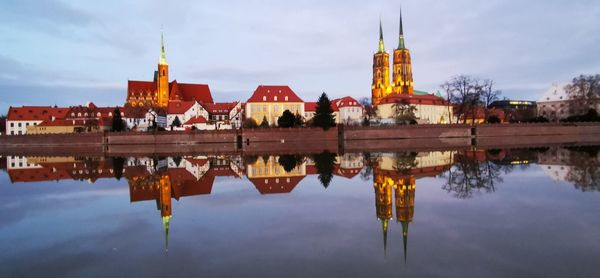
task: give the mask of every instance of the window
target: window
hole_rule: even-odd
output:
[[[22,127],[22,123],[18,123],[18,127]]]
[[[263,96],[263,101],[266,101],[266,96]]]
[[[274,96],[274,101],[277,101],[278,100],[277,96]]]
[[[14,127],[14,123],[11,122],[10,125],[10,127]]]
[[[288,96],[285,96],[285,101],[288,101]]]

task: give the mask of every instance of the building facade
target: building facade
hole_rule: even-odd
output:
[[[305,108],[304,101],[288,86],[282,86],[260,85],[251,96],[246,103],[245,114],[247,118],[254,119],[259,125],[265,118],[270,125],[276,125],[278,119],[286,109],[294,114],[305,115]]]

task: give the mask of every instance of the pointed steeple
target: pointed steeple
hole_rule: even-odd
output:
[[[404,257],[404,261],[406,265],[407,259],[407,247],[408,233],[408,229],[409,221],[402,221],[402,229],[403,239]]]
[[[172,217],[168,216],[164,216],[162,217],[164,229],[165,235],[165,252],[168,252],[168,238],[170,219]]]
[[[159,62],[159,64],[163,65],[167,65],[165,49],[164,42],[164,37],[162,31],[161,33],[161,52]]]
[[[399,42],[398,49],[405,49],[405,42],[404,40],[403,29],[402,15],[401,6],[400,8],[399,26]]]
[[[383,234],[384,252],[384,256],[387,256],[387,239],[388,223],[388,219],[381,219],[382,225]]]
[[[384,40],[383,35],[383,31],[381,18],[380,18],[379,35],[379,44],[378,53],[384,53],[385,51]]]

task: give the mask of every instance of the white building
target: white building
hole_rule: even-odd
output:
[[[53,121],[57,119],[61,119],[66,118],[69,108],[61,108],[46,106],[24,106],[22,107],[10,107],[8,113],[6,123],[6,135],[22,135],[27,134],[27,127],[38,125],[44,121]]]
[[[379,105],[377,105],[377,114],[382,123],[390,124],[395,123],[395,110],[397,109],[396,105],[407,104],[415,108],[414,115],[415,113],[416,121],[420,124],[449,124],[453,122],[453,109],[449,102],[448,102],[439,95],[436,95],[425,92],[415,90],[413,95],[405,94],[392,94],[382,99]]]
[[[177,130],[181,131],[185,130],[184,125],[188,124],[188,128],[194,125],[198,128],[200,126],[205,126],[208,122],[209,114],[198,102],[194,101],[170,101],[167,110],[167,129]],[[180,127],[174,126],[174,122],[177,117]],[[193,122],[198,122],[197,124],[193,124]]]
[[[331,105],[336,120],[336,124],[345,124],[349,125],[356,124],[360,124],[363,119],[364,109],[360,103],[355,99],[349,96],[341,98],[332,100]],[[313,118],[316,112],[317,102],[306,102],[305,105],[304,117],[306,121],[307,121]]]

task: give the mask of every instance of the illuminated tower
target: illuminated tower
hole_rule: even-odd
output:
[[[168,236],[170,220],[172,215],[171,206],[171,183],[168,175],[163,175],[160,179],[159,183],[160,191],[160,197],[159,202],[164,229],[165,235],[165,251],[168,252]]]
[[[158,106],[164,108],[168,106],[169,94],[168,68],[168,64],[166,60],[166,55],[165,51],[163,34],[161,32],[161,52],[158,67],[157,79],[158,99]]]
[[[384,246],[384,254],[387,249],[387,237],[388,223],[391,218],[392,220],[392,184],[384,177],[386,176],[374,174],[374,182],[375,198],[376,212],[377,218],[381,221],[382,225]]]
[[[390,94],[392,89],[390,85],[389,62],[389,54],[385,50],[383,35],[382,24],[380,19],[379,34],[380,32],[379,42],[379,46],[378,51],[374,54],[373,59],[373,71],[372,94],[372,104],[375,105],[380,103],[381,99]]]
[[[414,93],[411,61],[410,52],[405,46],[403,31],[402,16],[400,9],[399,32],[399,43],[398,48],[394,50],[393,67],[393,87],[392,91],[396,94],[408,94],[412,95]]]
[[[396,218],[398,223],[399,221],[402,225],[403,242],[404,252],[404,259],[406,264],[407,249],[408,229],[409,222],[412,222],[414,215],[414,210],[415,194],[416,182],[414,176],[400,178],[394,186],[396,213]]]

